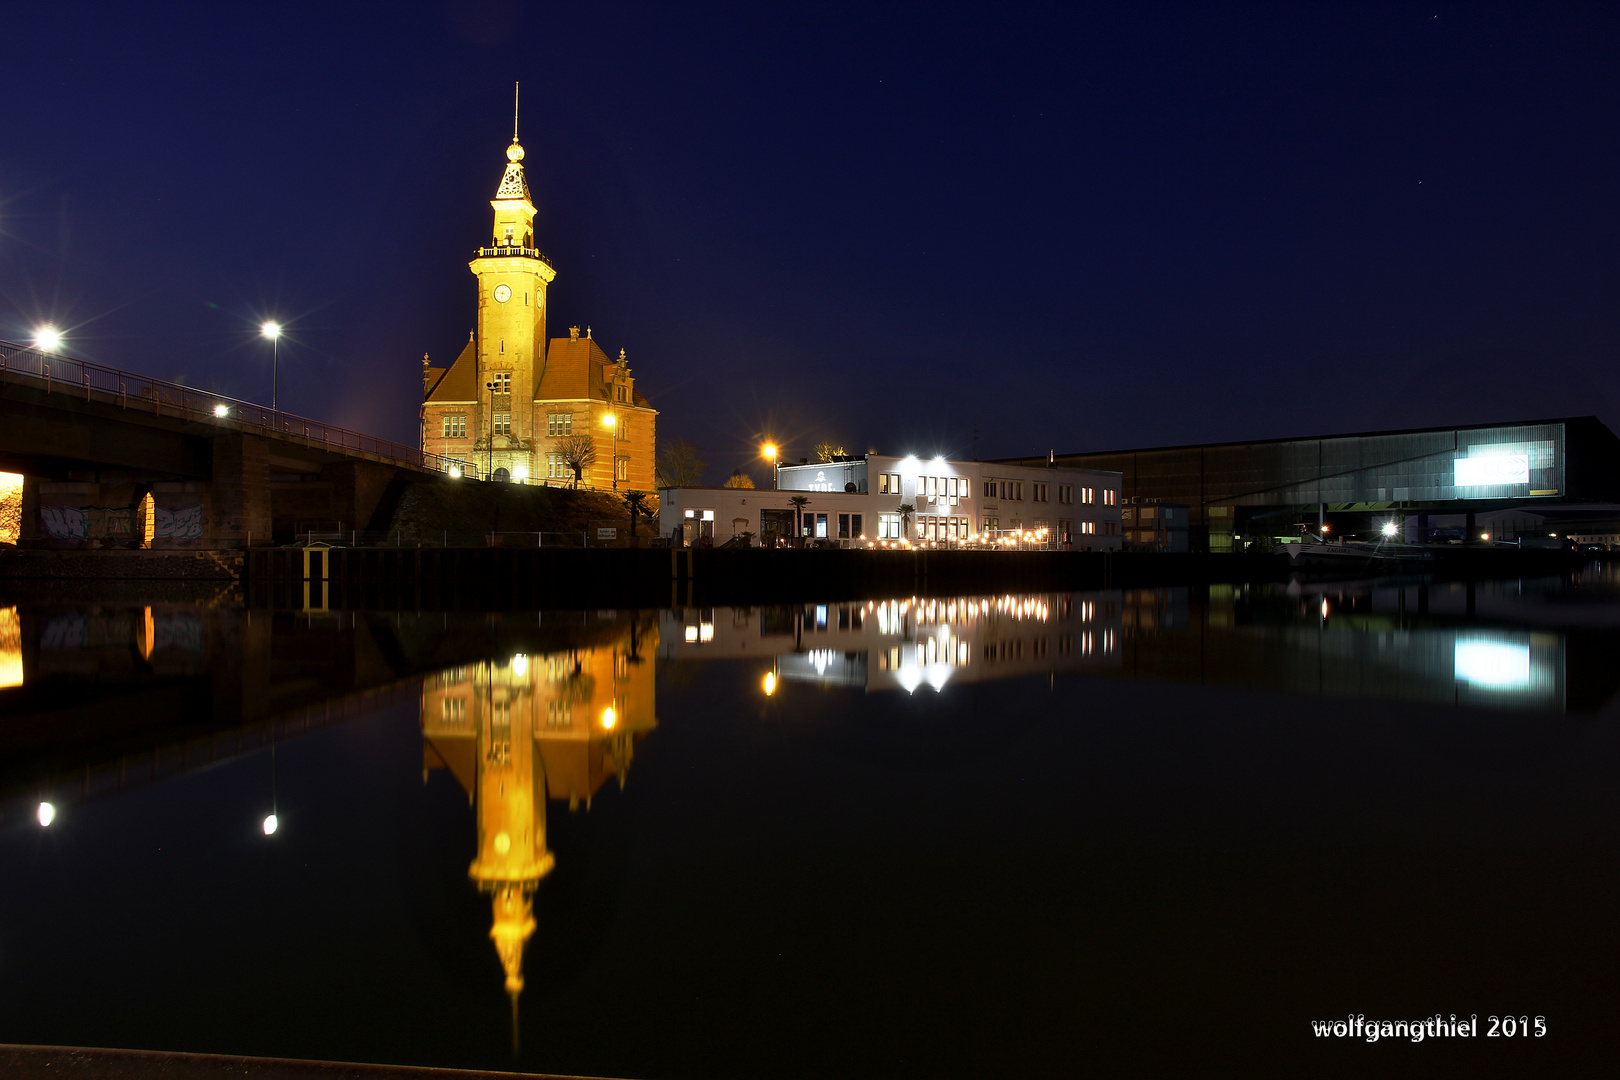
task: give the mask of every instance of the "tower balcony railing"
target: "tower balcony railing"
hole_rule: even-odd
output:
[[[504,246],[482,246],[476,249],[476,258],[494,257],[523,257],[537,259],[549,267],[552,265],[547,256],[536,248],[528,247],[502,245]]]
[[[222,434],[231,430],[260,435],[422,471],[476,477],[478,470],[474,463],[417,448],[217,393],[111,368],[33,347],[0,341],[0,382],[42,390],[48,395],[61,394],[80,401],[149,413],[154,417],[198,424]]]

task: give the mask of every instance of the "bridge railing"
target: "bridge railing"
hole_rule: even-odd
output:
[[[425,452],[421,449],[231,397],[120,370],[10,342],[0,341],[0,379],[62,394],[227,430],[242,431],[337,451],[415,469],[477,478],[475,463]]]

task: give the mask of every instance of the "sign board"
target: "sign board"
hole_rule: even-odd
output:
[[[1529,455],[1504,454],[1498,455],[1460,458],[1455,461],[1454,486],[1461,487],[1525,484],[1529,482]]]
[[[597,530],[597,540],[617,540],[618,531],[617,527],[599,527]]]

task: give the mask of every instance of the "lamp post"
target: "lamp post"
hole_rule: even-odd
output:
[[[617,491],[617,456],[616,452],[617,432],[617,418],[614,413],[610,412],[603,416],[603,425],[610,429],[612,433],[612,489]]]
[[[272,412],[278,412],[279,341],[281,326],[273,321],[266,321],[260,327],[262,336],[272,341],[273,353]]]
[[[778,454],[778,447],[772,443],[766,443],[762,448],[761,453],[763,458],[765,459],[772,470],[772,482],[773,490],[777,488],[776,462]]]

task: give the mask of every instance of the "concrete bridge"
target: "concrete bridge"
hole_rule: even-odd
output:
[[[379,438],[179,384],[156,380],[15,344],[0,341],[0,469],[24,475],[20,546],[229,548],[286,540],[303,530],[367,529],[410,480],[429,474],[472,472],[474,467]]]

